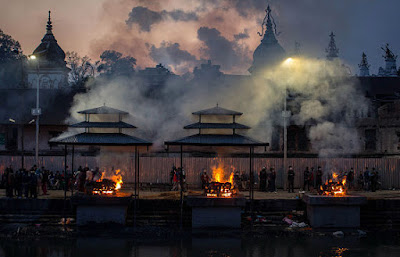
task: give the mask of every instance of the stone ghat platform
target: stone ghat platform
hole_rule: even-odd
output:
[[[237,195],[229,198],[217,197],[195,196],[188,196],[186,200],[187,205],[192,208],[192,228],[241,228],[241,216],[242,210],[246,205],[246,198],[242,195]]]
[[[63,199],[18,199],[0,198],[0,227],[5,224],[15,223],[24,224],[46,224],[59,226],[64,210],[66,217],[76,220],[77,209],[68,198],[64,205]],[[141,199],[137,201],[136,222],[136,226],[176,227],[180,227],[180,201],[177,199]],[[391,229],[400,230],[400,198],[369,199],[369,197],[365,205],[361,205],[360,210],[360,225],[361,229],[379,230],[386,229]],[[253,201],[253,209],[255,214],[266,216],[272,216],[277,221],[281,221],[283,217],[295,210],[302,212],[306,212],[306,203],[300,199],[296,199],[292,193],[292,199],[279,199],[274,193],[275,199],[257,199]],[[192,207],[188,206],[188,199],[185,197],[183,208],[183,226],[189,228],[192,226]],[[132,201],[128,204],[126,225],[133,226],[134,208],[134,202]],[[245,198],[245,205],[242,215],[242,224],[247,222],[247,218],[250,210],[250,203],[249,199]],[[70,222],[74,224],[75,220]]]
[[[88,225],[92,223],[114,223],[124,225],[126,225],[127,215],[127,210],[133,198],[129,197],[99,196],[78,195],[74,195],[71,199],[71,204],[75,207],[76,211],[76,224],[81,226],[84,225]]]
[[[306,204],[307,217],[312,227],[317,228],[355,228],[360,227],[360,206],[367,203],[366,197],[352,195],[348,195],[341,197],[315,195],[305,194],[303,200]]]

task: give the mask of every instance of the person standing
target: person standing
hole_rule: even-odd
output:
[[[178,169],[174,169],[173,183],[173,187],[172,187],[171,191],[177,191],[179,187],[179,173]]]
[[[201,175],[202,190],[203,188],[204,190],[207,185],[208,187],[209,179],[209,175],[208,177],[206,169],[203,169],[203,171]]]
[[[42,173],[42,187],[43,195],[47,195],[47,190],[48,180],[49,182],[48,177],[48,172],[47,170],[43,170]]]
[[[290,192],[294,193],[294,183],[295,173],[292,166],[289,166],[288,175],[288,190],[289,194]]]
[[[346,179],[348,183],[348,188],[351,189],[354,187],[354,170],[355,169],[351,168],[347,175]]]
[[[25,198],[28,198],[29,197],[30,185],[30,179],[29,172],[26,170],[25,169],[23,174],[22,181],[22,182],[24,194]]]
[[[305,171],[304,169],[303,178],[303,191],[305,191],[307,186],[307,190],[310,191],[310,174],[309,167],[306,167]]]
[[[170,173],[170,184],[173,185],[174,183],[174,176],[176,173],[177,168],[175,167],[177,166],[173,165],[171,170]]]
[[[270,169],[270,173],[268,177],[268,183],[269,191],[271,192],[275,192],[276,194],[276,188],[275,184],[276,178],[276,173],[274,167],[271,167]]]
[[[369,179],[370,172],[367,166],[364,172],[364,189],[365,191],[369,191],[370,187],[370,177]]]
[[[318,166],[316,174],[316,189],[319,190],[320,190],[320,188],[322,185],[322,168],[319,166]]]
[[[37,191],[38,179],[35,171],[31,171],[30,174],[30,197],[33,198],[37,198]]]
[[[370,187],[372,192],[375,192],[376,191],[377,179],[377,174],[375,170],[375,168],[371,168],[373,169],[371,170],[369,175],[370,181],[371,186]]]
[[[263,167],[259,174],[260,186],[259,190],[263,192],[267,191],[266,190],[267,178],[267,172],[266,167]]]

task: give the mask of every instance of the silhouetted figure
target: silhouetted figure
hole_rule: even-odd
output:
[[[320,166],[318,166],[316,174],[316,189],[319,190],[320,190],[320,188],[322,185],[322,170]]]
[[[373,169],[370,172],[370,176],[369,176],[371,187],[371,191],[374,192],[376,191],[377,183],[377,174],[375,168],[371,168]]]
[[[30,174],[30,197],[33,198],[37,198],[37,191],[38,179],[35,171],[31,171]]]
[[[369,178],[370,172],[368,168],[367,166],[364,172],[364,190],[369,191],[370,187],[370,180]]]
[[[201,176],[202,189],[205,189],[206,185],[207,187],[209,183],[209,176],[207,174],[206,168],[205,170],[204,168],[202,173]]]
[[[354,187],[354,170],[355,169],[351,168],[347,175],[346,180],[348,181],[346,181],[348,185],[348,188],[351,189]]]
[[[259,190],[263,192],[267,191],[266,190],[267,178],[267,171],[265,167],[263,167],[259,174],[260,187]]]
[[[310,191],[310,174],[309,167],[306,167],[306,168],[303,174],[303,191],[305,191],[307,186],[307,190]]]
[[[170,184],[173,185],[174,181],[174,176],[176,172],[177,169],[175,165],[173,165],[171,170],[170,173]]]
[[[272,192],[276,192],[276,187],[275,183],[276,179],[276,173],[274,168],[272,166],[270,169],[270,173],[268,175],[268,183],[269,191]]]
[[[289,166],[288,175],[288,190],[289,194],[290,192],[294,193],[294,183],[295,173],[292,166]]]

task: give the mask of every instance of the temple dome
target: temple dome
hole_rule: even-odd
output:
[[[271,10],[269,6],[266,11],[268,13],[264,19],[263,26],[266,24],[266,28],[263,39],[261,40],[261,44],[255,49],[253,56],[253,65],[249,68],[249,72],[253,74],[261,70],[275,65],[283,61],[286,57],[286,53],[276,38],[273,25],[273,21],[271,17]],[[260,37],[263,35],[259,33]]]
[[[65,59],[66,56],[64,51],[62,49],[58,44],[52,32],[52,24],[49,10],[49,16],[46,28],[46,33],[41,41],[41,43],[33,52],[33,56],[34,54],[38,58],[41,67],[47,67],[61,66],[65,67],[66,64]]]

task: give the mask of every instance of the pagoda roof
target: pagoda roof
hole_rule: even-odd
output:
[[[83,121],[85,122],[81,122],[74,124],[70,125],[70,127],[79,128],[136,128],[135,126],[121,121],[117,122],[93,122]]]
[[[231,110],[230,110],[220,107],[217,104],[217,106],[212,108],[199,111],[191,113],[194,115],[242,115],[243,113]]]
[[[197,134],[191,136],[185,137],[177,140],[164,142],[167,145],[181,145],[204,146],[269,146],[269,143],[264,143],[245,136],[240,135],[236,134],[225,135],[217,134]]]
[[[87,145],[110,146],[128,146],[132,145],[133,146],[137,145],[146,146],[150,146],[152,143],[148,141],[135,137],[121,133],[81,133],[70,136],[55,138],[51,139],[49,142],[54,144],[75,145]]]
[[[80,111],[77,113],[84,114],[119,114],[126,115],[130,113],[113,108],[109,107],[104,105],[104,106],[99,107],[97,108],[89,109],[81,111]]]
[[[239,123],[202,123],[198,122],[198,123],[191,124],[184,127],[184,129],[249,129],[251,128],[247,126]]]

